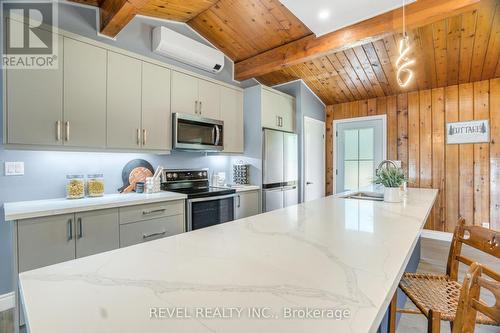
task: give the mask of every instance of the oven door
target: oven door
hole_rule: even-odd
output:
[[[235,194],[213,197],[209,197],[190,199],[187,200],[187,231],[191,231],[227,222],[234,220],[234,200]]]
[[[218,120],[209,119],[195,116],[175,113],[173,115],[173,149],[188,150],[218,151],[223,150],[223,122]]]

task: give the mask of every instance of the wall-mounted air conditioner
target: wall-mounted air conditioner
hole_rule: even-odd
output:
[[[164,56],[169,57],[189,65],[191,65],[213,73],[217,73],[221,71],[224,65],[224,54],[219,51],[162,26],[160,26],[153,29],[152,44],[153,52]]]

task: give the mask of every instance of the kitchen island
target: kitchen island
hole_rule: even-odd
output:
[[[216,226],[21,273],[20,286],[28,328],[33,333],[52,332],[225,332],[375,332],[380,324],[437,196],[437,189],[410,189],[403,203],[387,203],[374,201],[329,197]]]

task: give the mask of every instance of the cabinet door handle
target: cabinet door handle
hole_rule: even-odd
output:
[[[283,127],[283,118],[281,117],[279,117],[280,121],[280,127]]]
[[[68,219],[67,224],[67,241],[71,241],[73,238],[73,225],[72,227],[73,222],[72,219]]]
[[[238,197],[238,206],[236,207],[240,208],[241,206],[241,198],[239,194]]]
[[[137,145],[140,145],[141,143],[141,135],[140,130],[138,127],[136,131],[137,139]]]
[[[145,129],[143,129],[143,146],[146,146],[147,142],[147,130]]]
[[[60,141],[61,139],[61,122],[62,121],[58,120],[56,122],[56,141]]]
[[[276,116],[276,120],[278,128],[280,125],[280,117],[278,116]]]
[[[79,239],[83,237],[83,228],[82,219],[80,216],[77,220],[78,234],[77,238]]]
[[[199,101],[199,115],[203,114],[202,113],[202,101]]]
[[[163,232],[159,232],[150,234],[143,234],[143,239],[145,239],[157,236],[162,236],[166,234],[166,231],[161,231]]]
[[[195,101],[195,114],[198,114],[198,101]]]
[[[165,209],[155,209],[157,210],[143,211],[142,214],[145,215],[149,215],[157,213],[161,213],[167,210]]]
[[[67,121],[65,123],[65,141],[67,141],[67,143],[70,139],[70,123],[71,122]]]

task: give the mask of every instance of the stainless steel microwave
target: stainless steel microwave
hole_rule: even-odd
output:
[[[224,134],[224,125],[223,121],[205,118],[197,116],[182,114],[178,113],[174,113],[172,122],[173,128],[173,148],[180,150],[218,151],[223,150]]]

